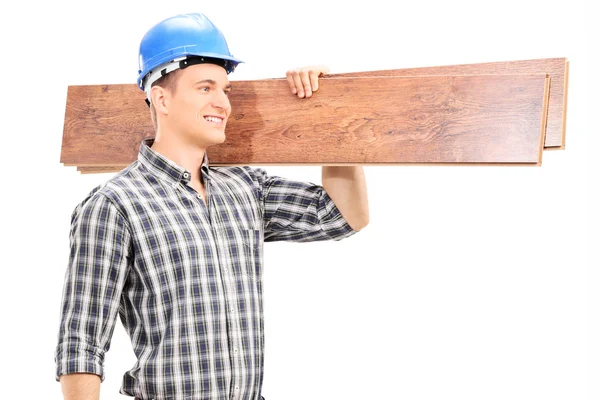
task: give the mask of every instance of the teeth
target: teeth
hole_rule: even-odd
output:
[[[204,118],[206,120],[211,122],[220,123],[224,120],[221,118],[216,117],[208,116]]]

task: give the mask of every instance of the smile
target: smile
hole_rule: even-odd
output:
[[[223,118],[214,116],[204,116],[204,119],[210,122],[214,123],[219,124],[223,123]]]

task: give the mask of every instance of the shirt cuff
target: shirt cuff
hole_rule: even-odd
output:
[[[324,220],[327,222],[323,222],[324,227],[323,229],[335,242],[351,236],[358,232],[352,229],[352,228],[345,219],[338,208],[325,190],[323,190],[323,198],[326,204],[327,216]]]
[[[60,381],[60,376],[63,375],[75,373],[90,373],[100,376],[101,382],[105,380],[103,365],[103,354],[91,346],[88,346],[76,348],[73,346],[64,346],[58,349],[55,357],[56,367],[56,373],[55,377],[56,381]]]

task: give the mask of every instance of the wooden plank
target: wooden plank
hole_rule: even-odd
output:
[[[568,86],[568,62],[566,58],[548,58],[544,59],[521,60],[513,61],[441,66],[373,71],[336,74],[330,74],[329,77],[413,76],[432,75],[495,74],[516,74],[547,73],[550,78],[550,92],[547,128],[544,147],[550,149],[564,149],[566,133],[566,106]]]
[[[570,63],[568,60],[566,63],[566,67],[564,85],[563,109],[562,122],[562,144],[561,149],[564,149],[566,145],[566,130],[567,112],[568,90],[568,82]]]
[[[77,171],[81,172],[83,174],[110,173],[117,172],[126,167],[126,165],[115,165],[111,166],[89,166],[77,167]]]
[[[548,129],[550,133],[546,137],[546,143],[553,141],[548,137],[557,136],[555,132],[560,131],[562,146],[545,146],[546,150],[565,149],[566,123],[566,111],[567,103],[569,62],[564,58],[554,58],[552,59],[524,60],[516,61],[459,65],[438,67],[431,67],[361,72],[329,75],[325,79],[329,77],[359,76],[386,75],[395,75],[401,73],[412,75],[430,74],[435,75],[455,71],[460,71],[477,74],[487,72],[494,73],[498,71],[519,72],[537,72],[541,68],[551,76],[550,102],[554,105],[550,109],[548,115]],[[123,165],[116,165],[110,171],[120,170]],[[562,87],[562,94],[558,89],[561,81],[565,81]],[[555,127],[560,119],[560,130]],[[560,99],[562,95],[562,107],[560,102],[553,99]],[[564,74],[561,72],[564,67]]]
[[[235,82],[231,98],[233,112],[228,123],[226,141],[207,150],[211,165],[272,165],[425,164],[540,164],[549,88],[549,80],[545,74],[529,75],[492,75],[353,78],[329,78],[315,97],[300,100],[290,93],[285,79]],[[61,163],[83,167],[111,167],[127,165],[136,159],[141,139],[153,135],[147,107],[143,101],[144,94],[134,85],[69,86]]]

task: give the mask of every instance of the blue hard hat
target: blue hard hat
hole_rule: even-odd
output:
[[[225,68],[230,74],[241,61],[233,57],[230,52],[224,36],[218,28],[204,15],[199,13],[177,15],[166,19],[153,26],[144,36],[140,44],[139,53],[139,66],[137,82],[139,87],[144,90],[149,76],[157,71],[157,67],[170,66],[166,69],[161,68],[162,74],[152,76],[157,78],[177,68],[183,68],[189,64],[184,63],[180,65],[178,63],[182,60],[194,58],[196,62],[206,62],[217,63]]]

